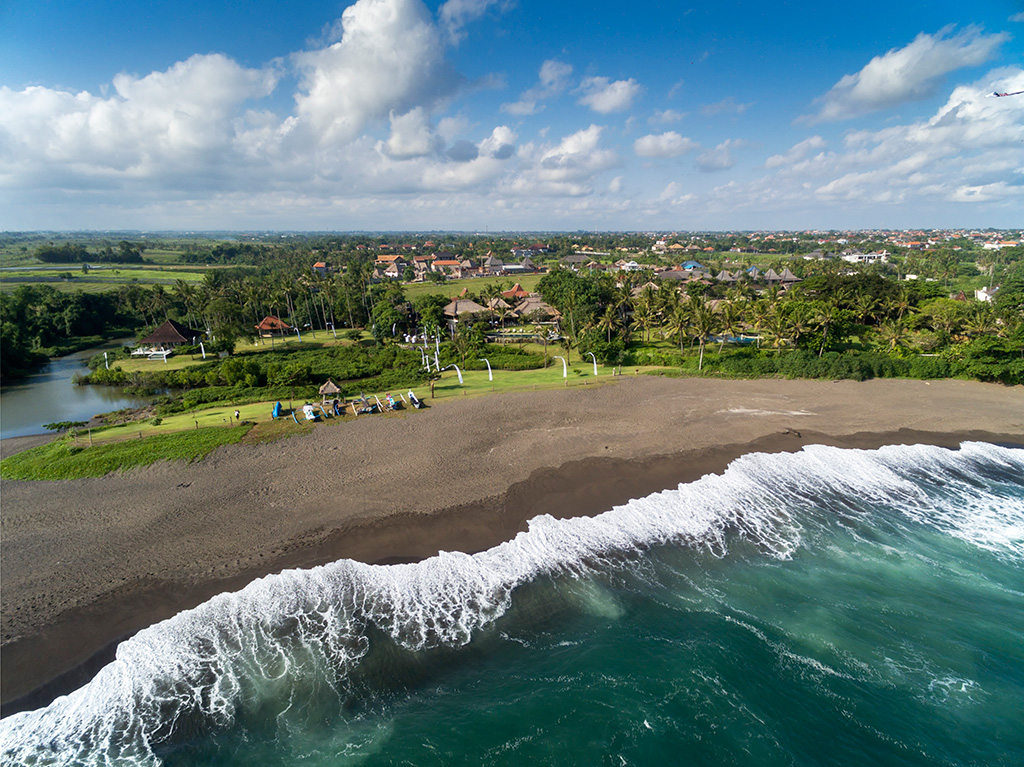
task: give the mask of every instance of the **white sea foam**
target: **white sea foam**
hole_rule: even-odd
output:
[[[155,764],[154,747],[179,735],[229,726],[247,706],[256,706],[265,694],[287,702],[309,699],[311,689],[345,698],[351,673],[369,653],[371,633],[382,632],[407,650],[462,645],[508,610],[516,587],[543,576],[580,576],[619,567],[650,547],[667,542],[702,548],[723,557],[732,535],[756,542],[767,555],[787,559],[800,544],[802,532],[823,509],[849,515],[867,514],[865,503],[880,504],[1001,556],[1024,557],[1024,511],[1019,496],[1024,480],[1024,450],[968,442],[958,453],[930,446],[890,447],[871,452],[810,445],[797,454],[751,454],[734,461],[724,472],[620,506],[596,517],[558,520],[546,515],[536,518],[515,539],[473,556],[447,551],[415,565],[373,566],[345,560],[304,571],[288,571],[255,581],[240,592],[224,595],[143,631],[117,648],[116,658],[90,684],[42,710],[14,715],[0,722],[0,752],[10,764]],[[586,608],[614,618],[620,613],[611,596],[586,587],[578,592]],[[999,494],[1000,483],[1017,489]]]

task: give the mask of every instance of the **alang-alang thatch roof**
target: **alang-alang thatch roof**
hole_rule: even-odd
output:
[[[172,319],[168,319],[148,336],[140,340],[140,344],[171,346],[196,343],[204,337],[203,331],[191,329]]]
[[[335,395],[341,393],[341,389],[329,378],[319,389],[319,393],[324,396]]]

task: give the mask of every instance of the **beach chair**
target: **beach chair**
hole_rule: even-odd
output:
[[[423,403],[417,398],[412,390],[410,390],[407,395],[410,403],[412,404],[414,408],[419,409],[423,407]]]

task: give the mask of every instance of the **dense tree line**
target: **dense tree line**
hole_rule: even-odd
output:
[[[96,343],[103,338],[132,333],[142,322],[137,307],[120,303],[116,293],[65,293],[48,286],[23,285],[10,292],[0,293],[0,375],[5,380],[20,377],[55,354],[64,353]]]
[[[667,341],[679,350],[673,360],[695,359],[698,372],[703,372],[711,348],[718,358],[744,338],[758,359],[791,360],[758,365],[792,366],[795,359],[827,358],[830,353],[872,353],[899,359],[939,354],[952,373],[1008,382],[1021,380],[1018,369],[1024,352],[1021,319],[1024,309],[1024,261],[1018,249],[969,257],[951,249],[936,252],[929,263],[919,254],[906,254],[888,265],[854,267],[844,262],[709,253],[702,261],[714,271],[756,264],[762,268],[791,269],[804,279],[786,292],[742,277],[736,284],[659,281],[651,271],[619,272],[554,269],[540,280],[540,293],[561,314],[556,341],[568,358],[591,354],[606,364],[663,364]],[[231,352],[239,339],[254,337],[254,326],[268,315],[276,315],[301,332],[343,333],[346,328],[367,328],[382,345],[399,334],[446,328],[442,310],[449,299],[443,295],[424,295],[410,302],[400,281],[373,281],[374,263],[387,237],[322,235],[294,242],[219,243],[195,250],[196,256],[230,264],[244,259],[249,265],[211,270],[200,283],[178,281],[172,287],[125,285],[103,294],[67,294],[51,288],[25,286],[2,296],[3,376],[17,374],[66,339],[109,335],[129,329],[143,334],[170,317],[206,334],[207,350]],[[994,304],[950,300],[946,282],[970,270],[998,275],[1003,285]],[[509,311],[502,308],[463,325],[449,342],[460,347],[455,354],[469,364],[490,323],[504,324]],[[645,235],[558,236],[543,239],[556,253],[573,249],[580,240],[609,249],[643,241]],[[509,239],[461,236],[438,239],[437,246],[459,248],[463,254],[509,244]],[[491,282],[472,296],[485,306],[503,287]],[[901,280],[911,266],[935,275],[930,282]],[[80,242],[52,247],[76,258],[89,251]],[[312,260],[327,261],[334,269],[325,277],[312,272]],[[137,247],[124,240],[109,252],[123,255]],[[547,357],[549,326],[537,329]],[[528,247],[534,239],[523,235],[517,241]],[[540,317],[520,320],[536,326]]]
[[[142,249],[137,245],[127,241],[121,241],[115,249],[108,245],[91,251],[80,243],[66,243],[59,245],[49,244],[38,246],[33,255],[39,260],[45,263],[104,263],[137,264],[145,263],[142,253]]]

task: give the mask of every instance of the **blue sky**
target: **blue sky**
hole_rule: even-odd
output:
[[[1024,96],[992,97],[991,92],[1024,90],[1024,2],[1001,0],[973,5],[961,2],[840,4],[724,2],[542,3],[535,0],[361,0],[357,2],[56,2],[15,0],[0,6],[0,229],[429,229],[488,230],[1018,227],[1024,224]]]

